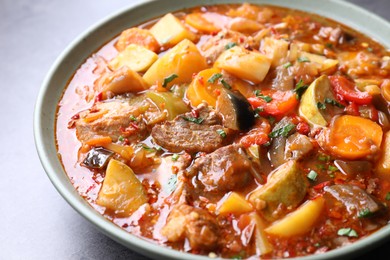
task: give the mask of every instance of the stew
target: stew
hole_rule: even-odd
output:
[[[296,257],[322,253],[351,244],[375,232],[388,224],[390,216],[390,53],[382,45],[352,29],[334,21],[310,13],[273,6],[242,4],[201,6],[172,13],[125,30],[89,57],[70,80],[59,103],[56,121],[56,138],[59,156],[72,183],[82,197],[109,220],[134,235],[166,247],[195,254],[237,259],[255,257],[267,259]]]

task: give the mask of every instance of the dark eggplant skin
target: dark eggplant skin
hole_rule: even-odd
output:
[[[94,147],[96,148],[92,148],[87,154],[86,157],[83,161],[83,165],[90,168],[97,169],[101,169],[105,167],[110,159],[114,154],[115,153],[102,147]]]
[[[218,98],[216,107],[218,112],[222,114],[224,119],[224,126],[231,129],[235,130],[246,131],[250,129],[254,125],[255,121],[254,111],[246,98],[238,91],[230,90],[223,88]]]

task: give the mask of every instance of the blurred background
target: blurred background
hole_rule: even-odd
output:
[[[68,205],[51,184],[41,165],[35,149],[32,129],[35,100],[45,75],[56,58],[71,41],[88,28],[110,14],[120,9],[144,1],[136,0],[112,0],[108,1],[84,0],[69,0],[65,1],[55,0],[0,0],[0,83],[1,95],[0,107],[1,129],[0,141],[1,147],[0,158],[0,259],[124,259],[145,260],[148,259],[118,244],[102,234]],[[390,0],[347,0],[381,16],[390,21]],[[390,241],[388,243],[360,257],[359,259],[377,258],[386,260],[390,254]],[[324,0],[314,0],[321,4]]]

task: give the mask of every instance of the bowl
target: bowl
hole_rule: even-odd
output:
[[[166,248],[142,239],[128,233],[105,218],[96,211],[80,196],[71,183],[57,155],[55,136],[55,117],[57,110],[57,105],[66,86],[73,74],[84,61],[88,57],[104,44],[116,36],[123,30],[162,15],[166,13],[192,6],[226,3],[237,3],[237,0],[202,0],[198,1],[188,0],[175,1],[167,0],[150,1],[124,9],[104,19],[88,29],[68,46],[57,59],[52,66],[43,82],[36,101],[34,116],[34,133],[36,148],[43,167],[52,183],[65,200],[80,214],[99,229],[103,233],[114,240],[131,249],[152,258],[159,259],[208,259],[208,257],[193,255]],[[386,47],[390,48],[390,23],[379,17],[361,8],[347,2],[336,0],[319,1],[307,0],[248,0],[247,2],[259,4],[266,4],[287,7],[315,13],[335,20],[353,28],[374,39]],[[299,259],[328,259],[351,258],[376,247],[388,240],[390,236],[390,226],[387,226],[366,238],[344,247],[319,255],[310,255]]]

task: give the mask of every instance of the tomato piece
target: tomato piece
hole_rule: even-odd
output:
[[[253,129],[248,132],[247,135],[243,136],[240,141],[240,144],[247,148],[251,146],[252,145],[261,145],[266,143],[270,140],[268,135],[271,131],[271,127],[267,120],[258,120],[257,124],[255,125]]]
[[[363,105],[370,104],[372,100],[372,96],[369,93],[365,92],[361,92],[355,89],[355,85],[354,83],[343,76],[329,76],[330,81],[337,98],[342,102],[343,101],[348,101],[353,102],[359,105]]]
[[[257,96],[248,98],[249,103],[253,106],[254,109],[258,108],[261,110],[260,115],[267,116],[265,115],[278,116],[287,114],[295,109],[299,102],[296,97],[296,94],[291,91],[279,91],[270,90],[266,91],[262,91],[262,95],[267,97],[271,97],[272,99],[269,103],[261,97]]]

